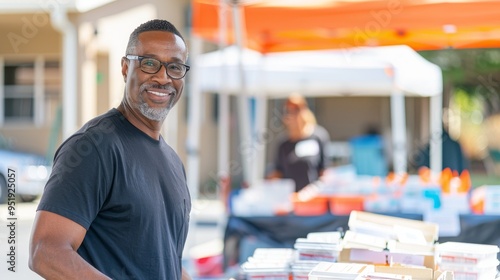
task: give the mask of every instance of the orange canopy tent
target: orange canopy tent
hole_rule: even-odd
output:
[[[220,42],[220,29],[224,27],[228,30],[226,44],[234,43],[236,35],[231,12],[221,13],[220,3],[236,2],[239,7],[245,40],[244,46],[263,53],[283,51],[342,48],[364,46],[407,45],[416,50],[431,50],[447,48],[485,48],[500,47],[500,1],[496,0],[321,0],[236,0],[231,1],[209,0],[192,0],[192,27],[195,35],[212,42]],[[222,22],[226,22],[226,26],[219,26]]]

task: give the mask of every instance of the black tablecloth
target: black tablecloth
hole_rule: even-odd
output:
[[[293,215],[266,217],[245,217],[229,216],[224,235],[224,263],[225,267],[241,263],[252,254],[254,249],[259,247],[288,248],[293,248],[296,238],[305,237],[310,232],[314,232],[335,231],[340,230],[347,231],[349,216],[337,216],[329,214],[318,216],[297,216]],[[500,215],[460,215],[460,222],[461,230],[459,236],[449,237],[440,237],[437,241],[441,243],[448,241],[464,242],[482,244],[488,244],[500,246]],[[422,220],[423,216],[419,214],[387,213],[378,213],[385,215],[418,220]]]

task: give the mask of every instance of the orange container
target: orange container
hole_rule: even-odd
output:
[[[293,193],[292,196],[293,210],[295,215],[300,216],[317,216],[326,214],[328,211],[328,198],[324,197],[317,196],[312,198],[308,200],[302,200],[298,199],[297,193]]]
[[[364,200],[365,200],[364,196],[354,195],[336,195],[329,198],[330,213],[337,215],[349,215],[353,211],[364,211]]]

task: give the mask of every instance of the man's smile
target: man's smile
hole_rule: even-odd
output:
[[[148,90],[146,91],[157,96],[163,97],[165,96],[174,95],[174,93],[172,92],[163,92],[155,90]]]
[[[148,99],[155,103],[166,103],[164,102],[170,103],[174,99],[176,95],[176,91],[174,89],[168,88],[163,88],[149,87],[145,89],[145,93],[147,93]]]

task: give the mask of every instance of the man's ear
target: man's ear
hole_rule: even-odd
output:
[[[122,57],[121,61],[122,71],[122,75],[124,79],[124,81],[125,83],[127,78],[128,66],[127,59],[124,57]]]

